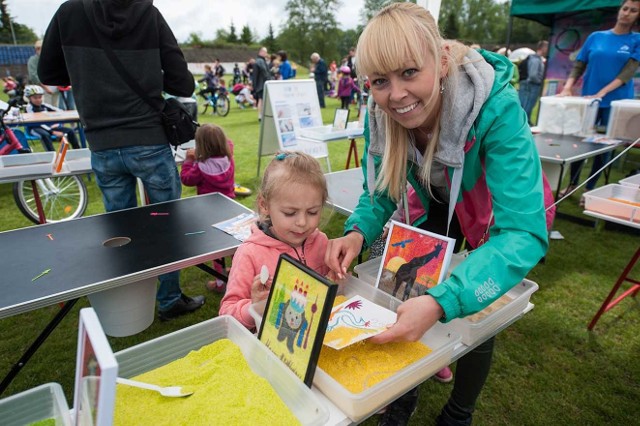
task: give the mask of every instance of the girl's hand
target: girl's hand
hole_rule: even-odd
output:
[[[196,159],[195,154],[195,150],[191,148],[187,150],[185,156],[185,160],[194,162]]]
[[[254,277],[251,288],[251,297],[252,303],[256,303],[261,301],[267,298],[269,293],[272,282],[271,276],[264,285],[262,283],[260,279],[260,275],[259,274]]]
[[[398,341],[417,341],[443,316],[443,309],[431,295],[424,295],[412,298],[403,303],[398,307],[397,314],[397,322],[386,331],[378,335],[371,338],[371,342],[379,344]]]
[[[339,280],[344,279],[347,273],[347,270],[352,260],[360,253],[365,238],[359,232],[350,232],[345,236],[337,239],[329,240],[326,254],[325,255],[325,263],[335,275],[334,276]]]

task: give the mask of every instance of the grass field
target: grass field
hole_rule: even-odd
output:
[[[545,263],[538,265],[528,277],[541,286],[531,299],[536,308],[497,337],[492,371],[479,401],[474,419],[477,425],[606,424],[635,424],[637,404],[640,399],[640,376],[638,327],[640,323],[640,307],[637,300],[629,298],[603,316],[593,332],[587,332],[586,326],[638,245],[639,234],[628,229],[616,230],[586,227],[563,219],[556,219],[554,228],[562,233],[564,240],[552,240]],[[75,308],[62,322],[2,396],[7,396],[47,382],[61,382],[70,402],[73,388],[78,309],[89,304],[83,297]],[[199,117],[202,123],[213,122],[223,127],[235,144],[236,181],[255,190],[258,183],[257,172],[259,125],[256,111],[239,109],[232,104],[232,112],[225,118],[208,115]],[[109,338],[112,348],[116,351],[216,316],[220,299],[219,295],[205,292],[204,285],[208,277],[197,268],[187,268],[181,274],[183,290],[188,294],[206,294],[206,305],[197,312],[166,323],[156,321],[145,332],[126,338]],[[57,305],[0,320],[0,375],[4,376],[22,353],[59,309]],[[431,424],[449,395],[452,386],[429,380],[422,385],[419,408],[412,420],[412,424]],[[10,184],[0,185],[0,230],[5,231],[33,225],[21,215],[13,201]],[[347,140],[328,144],[333,171],[344,169],[348,145]],[[90,191],[87,215],[98,214],[104,211],[95,179],[85,180]],[[344,218],[340,214],[328,212],[324,230],[330,237],[340,236]],[[616,182],[639,164],[640,155],[631,154],[623,170],[613,167],[611,181]],[[582,217],[577,195],[560,205],[560,211]],[[339,101],[331,99],[323,113],[325,123],[331,122]],[[254,196],[238,200],[253,208]],[[185,187],[184,196],[194,195],[194,189]],[[212,410],[216,400],[225,395],[212,395]],[[371,418],[365,424],[376,424]],[[364,148],[359,141],[359,153]],[[1,247],[5,252],[12,247]]]

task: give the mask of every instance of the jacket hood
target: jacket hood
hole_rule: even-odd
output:
[[[288,253],[292,254],[296,252],[291,246],[283,242],[264,233],[256,224],[252,224],[251,229],[251,234],[245,243],[251,243],[262,246],[271,248],[275,248],[284,253]],[[321,233],[317,228],[304,242],[305,247],[314,245],[315,241]]]
[[[153,5],[153,0],[93,0],[91,4],[98,31],[110,39],[119,39],[126,36],[135,28],[142,17]]]

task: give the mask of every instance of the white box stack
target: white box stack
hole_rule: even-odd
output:
[[[640,138],[640,100],[634,100],[629,99],[625,100],[611,101],[611,110],[607,130],[607,137],[615,139],[621,139],[634,141],[635,139]]]
[[[640,189],[636,187],[614,184],[610,184],[584,193],[585,201],[585,210],[594,212],[617,218],[632,223],[640,223]]]
[[[568,97],[546,96],[540,98],[540,105],[538,123],[538,127],[542,133],[561,134],[566,134],[582,136],[588,136],[595,133],[594,128],[595,121],[600,103],[598,99],[589,99],[582,97]]]
[[[47,383],[0,400],[0,423],[4,426],[26,426],[31,424],[48,420],[52,420],[56,426],[72,426],[68,405],[61,386],[57,383]]]

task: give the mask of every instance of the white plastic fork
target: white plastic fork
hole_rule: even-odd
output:
[[[116,381],[120,384],[136,387],[140,388],[159,392],[162,395],[166,397],[185,397],[190,396],[194,392],[183,392],[182,388],[181,386],[163,387],[146,383],[118,377]]]

